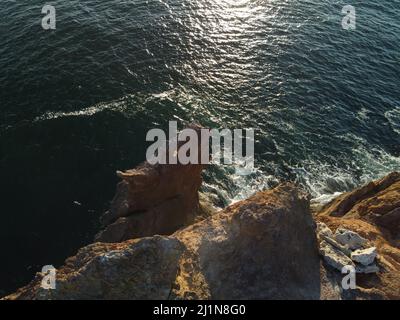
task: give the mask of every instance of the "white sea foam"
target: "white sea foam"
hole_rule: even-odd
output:
[[[349,157],[349,168],[345,169],[332,165],[315,161],[309,161],[302,166],[290,168],[296,177],[297,182],[311,194],[312,202],[323,204],[327,203],[339,195],[344,192],[350,191],[373,180],[379,179],[391,172],[400,170],[400,158],[390,154],[381,149],[369,149],[362,144],[360,144]],[[231,203],[247,198],[258,191],[268,189],[280,180],[276,177],[269,175],[257,170],[256,174],[246,177],[235,176],[235,173],[226,173],[230,180],[234,185],[234,193],[228,198]],[[224,193],[226,197],[229,193]]]
[[[400,107],[397,107],[385,113],[385,117],[387,118],[391,125],[393,129],[396,133],[400,134]]]
[[[324,205],[325,204],[329,203],[331,201],[335,198],[342,194],[342,192],[334,192],[336,193],[328,194],[323,194],[318,197],[312,199],[311,202],[312,202]]]
[[[241,176],[235,174],[230,177],[234,183],[237,188],[234,196],[230,200],[232,204],[238,201],[243,200],[248,198],[254,194],[259,191],[264,191],[262,190],[270,189],[272,183],[276,183],[279,181],[271,175],[264,175],[260,170],[256,170],[254,174],[249,176],[245,176],[241,175]]]
[[[121,112],[125,112],[127,105],[123,102],[127,99],[132,96],[127,96],[118,100],[109,102],[103,102],[89,107],[74,111],[68,112],[47,112],[40,116],[35,118],[34,121],[38,121],[51,120],[59,118],[70,117],[74,117],[91,116],[106,110],[112,110]]]
[[[400,158],[390,154],[382,149],[370,147],[367,142],[360,137],[352,134],[343,135],[344,142],[355,143],[356,146],[349,155],[349,168],[343,168],[320,162],[314,159],[301,163],[294,167],[289,168],[295,176],[298,183],[304,187],[311,194],[313,202],[326,203],[341,193],[351,190],[372,180],[377,179],[391,172],[400,170]],[[225,166],[218,169],[223,177],[205,187],[212,189],[229,204],[245,199],[259,191],[268,189],[277,184],[282,178],[265,172],[257,168],[254,173],[248,176],[237,175],[234,167]],[[118,100],[100,104],[72,112],[49,112],[35,119],[36,121],[69,117],[91,116],[107,109],[124,113],[128,107],[127,99],[134,99],[138,101],[138,96],[129,95]],[[174,100],[180,108],[184,109],[187,104],[191,104],[193,113],[200,113],[210,119],[216,117],[216,124],[222,120],[201,104],[205,102],[186,92],[173,89],[149,96],[140,102],[150,99]],[[384,113],[394,131],[400,134],[400,106]],[[357,114],[360,119],[368,118],[368,111],[363,109]],[[137,110],[140,110],[140,105],[136,105]]]

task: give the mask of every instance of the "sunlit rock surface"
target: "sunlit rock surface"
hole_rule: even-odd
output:
[[[319,222],[324,222],[333,231],[341,229],[351,230],[367,240],[369,247],[365,248],[373,252],[368,257],[366,263],[372,261],[372,257],[376,257],[377,262],[368,266],[358,265],[356,271],[368,274],[357,277],[357,289],[347,293],[350,298],[379,299],[400,299],[400,218],[397,213],[400,207],[400,174],[395,172],[377,181],[372,182],[356,190],[343,194],[324,207],[315,217]]]
[[[400,238],[400,172],[394,172],[378,181],[374,181],[354,191],[343,194],[327,205],[321,210],[320,214],[334,217],[355,218],[370,222],[375,225],[382,227],[391,232],[393,238]]]
[[[135,168],[124,172],[118,171],[117,174],[122,180],[117,186],[116,194],[112,200],[110,208],[102,217],[103,230],[96,237],[96,241],[103,242],[119,242],[131,239],[156,235],[169,235],[181,228],[195,222],[196,218],[200,213],[199,198],[199,192],[202,182],[201,173],[205,166],[201,164],[201,154],[197,154],[199,158],[198,164],[192,164],[182,165],[176,152],[167,160],[167,164],[150,165],[146,162]],[[188,127],[198,134],[198,147],[201,143],[200,126],[192,125]],[[185,144],[180,141],[177,145],[177,151]],[[168,145],[166,144],[165,154],[169,155]]]
[[[386,228],[375,220],[367,218],[378,211],[383,214],[394,207],[395,199],[392,195],[399,192],[393,181],[398,174],[394,174],[372,185],[380,188],[367,187],[370,191],[360,196],[344,195],[330,203],[319,213],[312,216],[307,195],[291,184],[283,184],[272,190],[261,192],[246,200],[234,204],[208,218],[180,230],[169,236],[155,236],[117,243],[96,243],[81,249],[76,256],[69,258],[57,273],[57,286],[55,290],[44,290],[40,286],[43,275],[39,273],[32,282],[5,299],[400,299],[400,254],[399,239],[395,237],[395,226]],[[328,265],[319,254],[319,245],[322,240],[317,228],[328,238],[340,228],[356,233],[370,245],[376,247],[376,263],[358,269],[356,285],[356,290],[343,290],[341,284],[343,275]],[[362,201],[363,215],[346,216],[346,212],[359,212],[352,208]],[[390,198],[390,209],[378,210],[377,205],[385,206],[384,197]],[[343,216],[338,216],[338,209]]]
[[[57,289],[44,291],[40,288],[41,274],[30,284],[8,298],[42,299],[188,299],[319,299],[321,295],[320,284],[320,264],[313,220],[308,207],[309,202],[306,196],[291,185],[283,185],[274,190],[262,192],[247,200],[234,204],[214,216],[180,231],[169,237],[157,236],[115,244],[97,243],[82,249],[76,256],[68,259],[66,265],[57,271]]]

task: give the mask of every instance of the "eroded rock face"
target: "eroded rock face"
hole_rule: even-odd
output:
[[[260,193],[253,197],[229,207],[216,215],[180,231],[168,237],[157,236],[115,244],[97,243],[80,250],[76,256],[67,260],[66,265],[57,271],[57,290],[43,291],[40,287],[41,274],[29,285],[7,299],[179,299],[184,298],[211,299],[317,299],[321,298],[320,267],[314,223],[308,207],[309,202],[306,196],[291,185],[283,185],[273,190]]]
[[[399,239],[400,221],[397,214],[400,203],[400,173],[393,173],[382,179],[371,183],[354,191],[342,195],[325,206],[315,217],[317,221],[325,223],[332,231],[336,230],[335,235],[341,234],[338,240],[351,245],[355,248],[360,245],[364,247],[352,254],[353,260],[357,261],[356,272],[367,274],[357,279],[357,289],[347,293],[347,298],[382,299],[400,299],[400,243]],[[356,233],[362,238],[352,236],[348,237],[343,235],[349,235],[349,231]]]
[[[319,214],[335,217],[354,218],[358,218],[370,222],[375,225],[382,227],[391,232],[392,236],[396,238],[400,238],[400,172],[394,172],[380,180],[372,182],[362,187],[351,192],[345,193],[326,205],[324,207]]]
[[[80,250],[77,255],[67,260],[65,266],[57,270],[56,290],[45,290],[41,288],[41,282],[44,275],[39,273],[31,284],[6,299],[60,299],[64,300],[77,299],[169,299],[171,292],[171,285],[174,281],[178,272],[178,262],[184,249],[183,245],[177,239],[155,236],[155,237],[129,241],[119,244],[96,243]]]
[[[346,219],[321,215],[316,217],[316,219],[325,223],[329,226],[331,230],[335,230],[339,228],[344,228],[357,233],[364,238],[368,240],[368,243],[373,244],[377,249],[378,255],[375,262],[366,267],[361,264],[356,264],[356,273],[367,273],[362,276],[357,276],[357,289],[344,292],[342,298],[349,299],[400,299],[400,245],[391,237],[389,232],[385,232],[379,227],[360,219]],[[336,273],[339,275],[339,271],[333,271]]]
[[[318,241],[316,233],[316,225],[310,212],[308,197],[291,184],[284,184],[272,190],[259,193],[247,200],[239,202],[202,221],[180,230],[169,236],[156,236],[117,243],[96,243],[80,250],[76,256],[67,260],[65,265],[57,271],[57,290],[43,290],[39,286],[44,275],[40,274],[31,283],[5,299],[400,299],[400,244],[390,231],[379,225],[361,218],[338,217],[327,214],[328,207],[314,217],[318,224]],[[345,241],[343,245],[335,239],[335,234],[356,234],[367,241],[366,245],[376,247],[375,262],[366,266],[355,264],[357,272],[366,274],[357,275],[356,290],[345,290],[341,288],[342,274],[320,262],[318,243],[322,241],[327,253],[338,249],[347,258],[342,264],[349,263],[353,250],[346,246],[353,242]],[[389,187],[384,189],[390,195],[399,191]],[[340,199],[330,204],[342,209]],[[380,189],[379,197],[385,198],[387,194]],[[372,213],[377,208],[369,201]],[[376,196],[370,192],[368,197],[372,199]],[[366,216],[369,209],[365,208]]]
[[[152,165],[145,163],[134,169],[123,172],[118,171],[117,175],[123,180],[117,185],[117,190],[109,211],[104,214],[101,220],[104,228],[96,237],[96,241],[105,242],[119,242],[131,239],[156,235],[169,235],[177,230],[194,222],[199,209],[199,196],[198,192],[202,182],[201,172],[205,166],[198,164],[191,164],[183,165],[175,158],[176,164],[164,164]],[[199,133],[200,127],[191,126]],[[178,144],[178,150],[183,143]],[[172,157],[177,158],[176,154]],[[168,154],[168,150],[164,151]]]

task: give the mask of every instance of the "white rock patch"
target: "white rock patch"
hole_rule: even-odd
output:
[[[363,248],[368,242],[368,240],[362,237],[355,232],[342,228],[338,228],[334,236],[336,241],[343,245],[345,245],[352,250],[355,250]]]
[[[372,247],[370,248],[361,250],[357,250],[355,251],[351,254],[351,258],[352,260],[361,264],[365,266],[367,266],[373,263],[377,255],[377,252],[376,247]]]
[[[338,228],[334,235],[327,225],[319,222],[317,225],[317,234],[320,244],[319,250],[326,263],[341,272],[344,266],[351,266],[355,267],[357,273],[375,273],[379,272],[379,268],[376,263],[374,263],[377,256],[377,247],[365,248],[368,244],[368,240],[362,237],[355,232],[342,228]]]
[[[355,266],[352,260],[342,252],[324,240],[320,242],[320,253],[323,257],[326,263],[341,272],[343,267],[347,266],[351,266],[355,267]]]

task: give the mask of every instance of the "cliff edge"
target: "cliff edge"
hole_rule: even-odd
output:
[[[188,197],[176,196],[182,194],[177,183],[172,199],[187,199],[189,204],[172,226],[166,230],[164,235],[157,235],[159,229],[151,229],[161,211],[156,211],[147,215],[148,219],[144,222],[133,216],[149,226],[144,237],[136,238],[137,224],[128,223],[121,241],[117,241],[121,233],[110,241],[98,242],[83,248],[57,271],[55,290],[47,290],[40,287],[44,274],[38,273],[32,283],[3,299],[9,300],[20,299],[400,299],[400,238],[399,234],[400,218],[400,173],[393,173],[385,178],[338,197],[317,212],[311,213],[309,196],[293,184],[285,183],[271,190],[260,192],[246,200],[234,204],[208,217],[201,217],[199,222],[187,225],[188,217],[190,222],[194,222],[193,210],[197,209],[198,201],[197,192],[200,170],[193,174],[195,184],[185,183],[179,185],[192,185]],[[342,286],[343,275],[329,264],[321,252],[321,242],[327,240],[341,250],[340,254],[348,255],[347,259],[363,257],[359,255],[355,257],[346,245],[339,245],[328,237],[322,239],[317,226],[324,225],[330,235],[343,229],[368,243],[378,253],[373,256],[377,271],[357,273],[356,289],[345,290]],[[123,215],[109,220],[111,224],[120,219]],[[155,179],[143,180],[157,183],[157,174]],[[133,214],[144,214],[142,209]],[[145,208],[145,212],[153,211]]]

